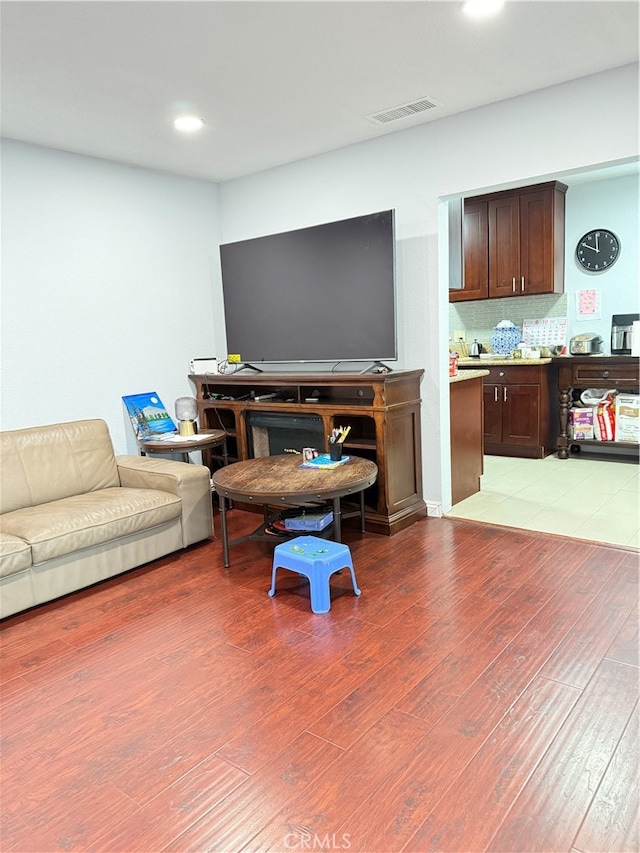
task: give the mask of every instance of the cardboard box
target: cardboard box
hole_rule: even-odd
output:
[[[580,408],[574,407],[569,411],[570,434],[571,438],[575,440],[594,439],[594,412],[592,408]]]
[[[621,394],[616,395],[616,441],[625,442],[640,442],[640,395]]]

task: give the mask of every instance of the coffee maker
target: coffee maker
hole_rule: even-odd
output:
[[[640,314],[623,314],[621,315],[613,315],[612,319],[611,340],[611,355],[630,355],[632,350],[633,322],[640,320]]]

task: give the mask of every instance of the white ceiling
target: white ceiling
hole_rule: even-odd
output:
[[[1,119],[3,136],[84,154],[215,181],[246,175],[600,71],[638,61],[638,2],[634,0],[511,0],[499,16],[479,21],[463,16],[458,0],[410,2],[406,0],[331,0],[195,2],[188,0],[111,2],[4,0],[1,4]],[[365,116],[426,97],[443,104],[418,115],[379,126]],[[170,124],[175,113],[193,110],[208,122],[198,136],[181,136]]]

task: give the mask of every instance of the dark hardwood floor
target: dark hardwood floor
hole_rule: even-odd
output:
[[[268,598],[272,547],[249,542],[231,550],[231,569],[223,570],[218,539],[2,622],[1,851],[313,851],[477,851],[603,853],[638,850],[638,552],[526,532],[445,519],[426,519],[392,538],[346,531],[362,595],[353,596],[348,571],[332,577],[332,610],[324,616],[311,614],[306,580],[281,570],[275,599]],[[229,518],[234,536],[256,525],[256,516],[233,510]]]

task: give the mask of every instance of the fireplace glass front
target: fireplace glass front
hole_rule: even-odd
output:
[[[322,452],[324,448],[324,434],[322,418],[312,415],[289,415],[285,413],[273,413],[249,412],[246,417],[249,455],[253,458],[271,455],[279,455],[289,450],[296,450],[300,453],[304,447],[313,447]]]

